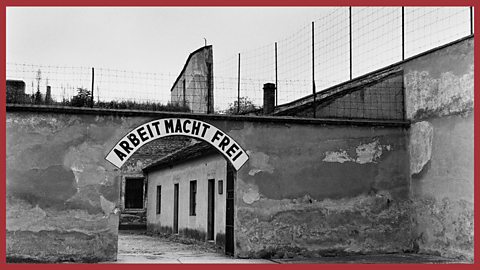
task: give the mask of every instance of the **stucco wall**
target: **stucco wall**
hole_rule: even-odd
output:
[[[301,125],[274,125],[246,123],[242,130],[233,130],[229,133],[243,146],[247,146],[250,161],[238,172],[235,191],[236,214],[235,223],[236,255],[240,257],[287,257],[297,254],[308,256],[351,253],[402,252],[412,249],[409,193],[407,131],[402,128],[343,126],[330,126],[316,127]]]
[[[235,193],[235,227],[236,255],[254,257],[279,256],[293,252],[310,256],[332,252],[395,252],[410,249],[410,210],[408,202],[408,154],[405,129],[401,127],[386,127],[365,123],[361,126],[346,123],[318,121],[314,123],[290,120],[277,120],[263,121],[247,118],[204,116],[203,120],[222,130],[237,141],[249,153],[250,159],[238,172]],[[133,128],[164,115],[150,112],[148,116],[96,114],[85,109],[85,114],[67,114],[66,113],[7,111],[7,257],[26,257],[39,260],[88,260],[92,258],[110,260],[115,258],[118,217],[113,209],[119,206],[121,173],[104,159],[109,150]]]
[[[382,82],[385,78],[385,74],[401,74],[405,100],[405,117],[412,122],[409,132],[409,151],[411,187],[411,198],[414,205],[413,217],[414,239],[415,250],[422,253],[432,253],[450,257],[458,257],[473,261],[473,149],[474,141],[473,132],[474,122],[473,115],[474,93],[474,38],[471,36],[433,50],[354,80],[339,85],[318,93],[317,100],[328,99],[328,93],[347,93],[350,89],[369,88],[372,81]],[[336,99],[317,112],[317,117],[328,117],[345,116],[344,111],[361,109],[368,102],[368,98],[354,99],[351,107],[349,103],[348,94]],[[312,116],[311,106],[312,96],[276,108],[276,115]],[[368,104],[368,108],[375,110],[379,107]],[[358,117],[370,117],[359,112]],[[390,104],[384,104],[388,111]],[[390,118],[395,115],[384,114]],[[358,89],[355,93],[364,93]],[[387,101],[380,100],[379,104]]]
[[[171,102],[176,104],[183,105],[184,97],[185,96],[186,106],[189,106],[190,112],[197,113],[207,113],[208,109],[208,95],[210,91],[210,107],[209,111],[213,112],[214,105],[213,84],[213,53],[212,46],[205,46],[191,53],[171,90]],[[184,82],[185,84],[185,95],[184,94]]]
[[[120,181],[119,172],[104,160],[104,156],[108,153],[110,145],[114,145],[116,137],[125,132],[121,127],[125,122],[111,117],[26,113],[8,113],[6,127],[7,147],[6,151],[7,185],[7,214],[6,218],[7,242],[7,257],[9,261],[41,261],[45,262],[68,261],[109,261],[116,259],[117,245],[118,211],[115,210],[119,202]]]
[[[215,179],[215,213],[214,236],[219,245],[224,245],[223,241],[225,232],[225,215],[226,199],[225,184],[223,186],[223,190],[222,194],[218,194],[218,180],[226,181],[226,168],[227,164],[225,158],[219,154],[199,158],[174,166],[152,171],[147,174],[148,180],[148,194],[149,198],[147,206],[147,229],[150,231],[171,233],[173,229],[173,218],[174,184],[179,183],[179,206],[178,227],[181,234],[203,241],[205,241],[207,232],[208,188],[208,179]],[[190,216],[189,208],[190,206],[190,180],[197,180],[196,209],[196,216]],[[156,214],[156,192],[158,185],[161,185],[162,198],[161,209],[161,214]]]
[[[409,140],[410,148],[410,165],[412,196],[414,204],[414,236],[419,247],[419,252],[439,254],[444,256],[465,258],[473,261],[473,220],[474,144],[474,128],[473,105],[474,88],[473,37],[410,61],[404,64],[404,78],[406,101],[406,112],[408,119],[412,121]]]

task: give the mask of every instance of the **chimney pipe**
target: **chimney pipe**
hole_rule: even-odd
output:
[[[271,83],[265,83],[263,87],[264,92],[263,107],[263,114],[266,115],[273,113],[275,106],[275,88],[276,88],[275,84]]]

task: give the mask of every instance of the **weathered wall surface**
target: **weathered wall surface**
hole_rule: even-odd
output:
[[[410,229],[410,210],[408,200],[408,158],[405,128],[398,126],[354,126],[345,122],[328,124],[324,121],[312,124],[291,120],[278,120],[262,121],[246,118],[202,116],[202,120],[208,122],[222,130],[237,141],[250,154],[250,159],[238,172],[236,184],[235,228],[236,256],[284,256],[294,252],[310,256],[332,252],[339,253],[399,252],[411,248]],[[129,130],[154,119],[161,118],[163,114],[151,113],[142,116],[102,113],[96,114],[86,110],[77,110],[76,115],[57,109],[57,113],[7,111],[7,257],[12,258],[28,258],[45,261],[68,260],[115,260],[118,219],[114,209],[119,206],[121,173],[103,159],[110,150]]]
[[[473,35],[459,40],[425,53],[365,75],[329,88],[316,92],[316,118],[375,119],[410,119],[408,120],[455,114],[465,111],[465,106],[473,108]],[[309,117],[313,116],[312,104],[313,100],[313,94],[275,108],[273,115],[304,117]],[[403,88],[407,89],[405,94]]]
[[[408,175],[408,150],[406,138],[406,130],[399,128],[336,126],[313,127],[302,125],[262,125],[246,123],[241,131],[229,132],[247,150],[251,160],[238,172],[235,193],[236,210],[235,223],[236,255],[240,257],[287,257],[297,254],[309,256],[350,253],[400,252],[412,249]]]
[[[383,114],[382,110],[390,110],[388,100],[378,99],[380,106],[369,104],[369,100],[365,95],[358,98],[360,93],[364,93],[376,85],[368,86],[372,82],[382,82],[392,74],[398,73],[403,74],[401,83],[405,90],[405,117],[413,123],[409,131],[409,153],[411,181],[411,198],[414,203],[413,222],[415,245],[419,252],[439,254],[443,256],[464,258],[473,261],[473,146],[474,64],[473,60],[474,44],[474,37],[468,37],[387,68],[318,93],[316,97],[322,110],[317,110],[317,117],[336,117],[341,116],[356,117],[345,115],[345,111],[358,111],[358,118],[371,118],[360,110],[366,105],[373,111],[377,109]],[[276,108],[276,115],[312,116],[311,103],[314,98],[310,96]],[[388,113],[384,116],[395,117]],[[351,93],[352,89],[358,89]]]
[[[412,121],[409,144],[412,197],[414,204],[414,236],[420,252],[439,254],[443,256],[464,258],[473,261],[473,208],[474,154],[473,150],[474,140],[473,132],[474,128],[473,105],[474,88],[473,37],[410,61],[404,64],[404,78],[406,101],[406,112],[408,119]]]
[[[213,88],[213,53],[212,46],[205,46],[191,53],[187,60],[183,69],[180,73],[171,89],[171,102],[177,104],[182,105],[184,104],[190,108],[190,112],[197,113],[202,113],[213,112],[214,105]]]
[[[265,119],[191,115],[215,126],[224,131],[248,151],[249,161],[238,171],[235,186],[235,255],[241,257],[288,257],[298,254],[311,256],[346,253],[375,253],[412,251],[473,260],[473,37],[402,63],[407,118],[413,122],[409,130],[400,122],[382,126],[374,123],[343,121],[307,121],[288,119]],[[25,260],[40,261],[89,261],[114,260],[116,255],[118,216],[116,208],[120,206],[121,172],[103,159],[111,147],[128,132],[139,125],[166,115],[159,113],[119,113],[87,110],[47,112],[11,110],[7,114],[7,258],[11,261]],[[169,114],[184,117],[189,114]]]
[[[315,117],[319,118],[360,119],[404,120],[403,72],[399,68],[394,68],[374,74],[364,78],[351,81],[339,86],[330,88],[317,94]],[[302,100],[296,101],[276,108],[274,115],[286,115],[298,117],[313,117],[313,110],[312,106],[313,98]]]
[[[117,243],[118,214],[116,210],[119,200],[120,182],[119,173],[103,159],[109,146],[114,144],[115,134],[122,133],[121,122],[109,117],[78,116],[55,114],[17,113],[8,113],[6,126],[7,144],[6,163],[7,175],[7,257],[9,261],[25,260],[50,262],[61,261],[103,261],[116,259]]]
[[[222,194],[218,194],[218,180],[226,181],[226,159],[220,154],[215,154],[199,158],[174,166],[152,171],[147,174],[149,183],[148,194],[149,197],[147,209],[147,230],[157,232],[171,233],[173,229],[173,218],[174,184],[179,184],[179,209],[178,224],[179,232],[185,236],[195,238],[201,241],[206,241],[207,231],[208,189],[208,180],[215,179],[215,203],[214,201],[215,210],[214,239],[219,246],[224,246],[223,240],[225,233],[225,210],[226,208],[225,185],[224,185]],[[190,206],[190,180],[197,180],[196,207],[196,216],[190,216],[189,208]],[[161,185],[161,214],[156,214],[156,194],[158,185]]]

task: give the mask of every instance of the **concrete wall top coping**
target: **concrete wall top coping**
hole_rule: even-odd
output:
[[[202,120],[235,121],[252,122],[288,123],[297,124],[322,125],[337,125],[360,126],[377,126],[404,127],[408,128],[410,125],[410,121],[378,120],[341,119],[323,118],[305,118],[282,116],[255,116],[235,115],[201,114],[178,112],[152,111],[139,110],[111,109],[76,107],[37,105],[13,104],[6,104],[6,112],[38,112],[64,114],[78,114],[128,116],[137,117],[176,118],[188,118]]]

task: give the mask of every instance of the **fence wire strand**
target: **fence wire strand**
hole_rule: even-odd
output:
[[[239,98],[244,102],[250,102],[253,108],[259,108],[263,102],[263,84],[274,83],[277,75],[278,106],[311,94],[313,89],[312,74],[312,57],[314,58],[316,92],[321,91],[350,79],[350,68],[354,78],[400,61],[404,52],[406,58],[469,35],[471,22],[470,7],[404,7],[404,45],[402,49],[402,7],[351,7],[351,26],[349,7],[330,7],[321,9],[318,19],[314,20],[313,34],[315,38],[312,54],[312,24],[301,25],[298,30],[277,41],[277,74],[275,70],[275,41],[246,51],[236,52],[224,59],[214,59],[213,76],[214,109],[216,113],[224,112],[233,106]],[[167,104],[171,102],[171,89],[177,75],[170,74],[139,72],[95,67],[93,98],[96,103],[122,102],[129,103]],[[92,90],[92,67],[59,66],[6,63],[7,79],[24,81],[26,98],[21,101],[27,103],[35,98],[35,93],[39,90],[44,96],[49,85],[52,103],[68,104],[79,93],[79,89]],[[190,93],[197,101],[199,106],[205,105],[202,94]],[[238,53],[240,53],[240,77],[238,77]],[[240,80],[240,97],[237,93]],[[201,93],[206,89],[194,89]],[[204,81],[194,85],[205,85]],[[202,80],[196,77],[189,80]]]

